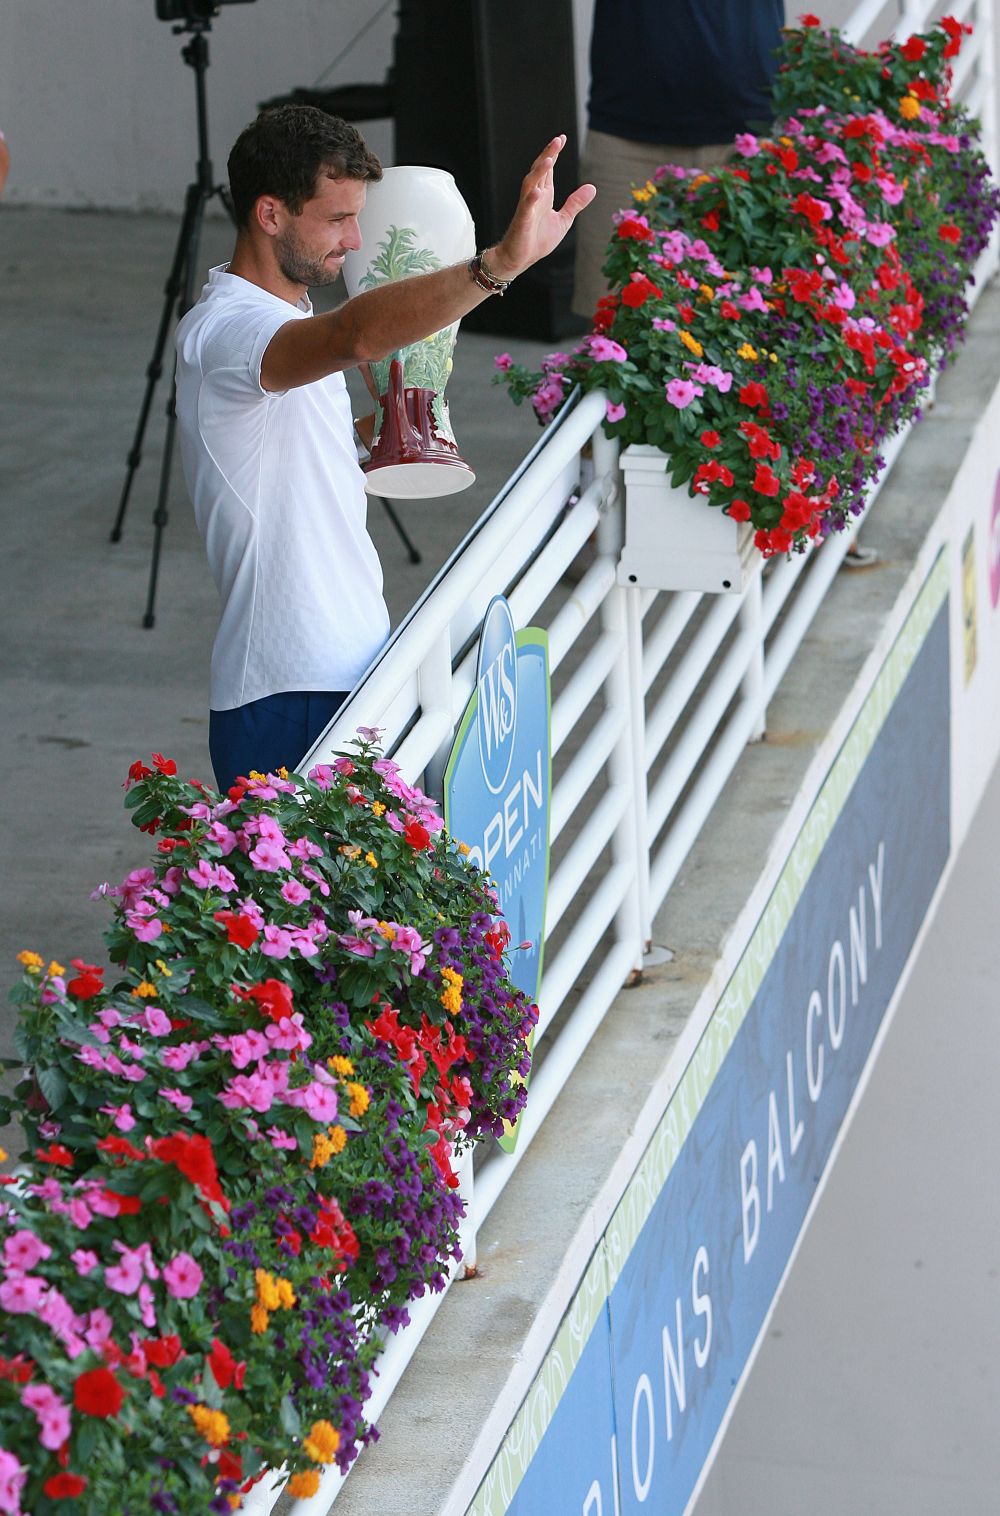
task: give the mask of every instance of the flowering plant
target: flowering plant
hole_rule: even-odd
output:
[[[372,1363],[386,1333],[406,1323],[408,1301],[445,1283],[463,1212],[452,1157],[517,1114],[524,1103],[528,1037],[538,1014],[508,979],[504,957],[509,938],[486,880],[469,865],[425,795],[407,783],[364,730],[354,752],[300,776],[253,774],[223,797],[178,776],[170,759],[131,767],[126,800],[136,824],[156,837],[154,862],[101,891],[115,906],[107,937],[114,973],[76,958],[69,969],[24,951],[17,1039],[26,1074],[2,1114],[20,1114],[31,1150],[19,1178],[7,1178],[0,1224],[0,1512],[46,1515],[70,1498],[87,1513],[228,1511],[262,1468],[290,1465],[292,1495],[312,1494],[327,1463],[346,1469],[373,1432],[362,1419]]]
[[[617,213],[604,271],[612,286],[595,313],[592,331],[571,354],[551,354],[534,375],[500,354],[497,376],[517,403],[529,395],[540,420],[548,420],[573,384],[608,392],[606,431],[627,443],[651,443],[671,455],[671,481],[756,529],[756,545],[765,555],[803,548],[809,539],[842,529],[863,509],[866,486],[884,465],[879,446],[918,412],[934,368],[948,362],[968,313],[963,294],[998,213],[998,197],[976,143],[977,125],[949,97],[951,62],[970,28],[946,17],[931,33],[864,53],[808,15],[786,37],[773,95],[777,118],[770,138],[740,135],[732,161],[708,173],[666,166],[633,192],[634,205]]]

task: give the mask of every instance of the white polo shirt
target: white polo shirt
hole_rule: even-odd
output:
[[[389,634],[389,618],[383,597],[381,565],[366,528],[367,500],[354,440],[350,401],[342,373],[281,393],[267,393],[260,384],[261,359],[273,335],[290,320],[312,318],[310,302],[295,306],[221,267],[213,268],[200,298],[177,328],[177,409],[185,476],[221,600],[221,618],[212,653],[211,709],[230,709],[279,692],[351,689]]]

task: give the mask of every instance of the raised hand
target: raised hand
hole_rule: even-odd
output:
[[[488,258],[490,270],[500,278],[512,278],[552,252],[565,236],[577,216],[596,196],[596,187],[588,183],[581,185],[568,196],[561,209],[555,209],[553,177],[555,163],[566,142],[565,134],[561,134],[548,143],[525,176],[515,214],[506,232]]]

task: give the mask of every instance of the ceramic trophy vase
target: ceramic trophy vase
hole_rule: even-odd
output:
[[[459,322],[369,365],[376,416],[370,460],[364,465],[368,492],[395,498],[429,498],[458,492],[474,482],[475,475],[459,454],[444,398]],[[386,169],[382,181],[368,186],[366,204],[359,218],[363,241],[362,250],[348,254],[344,266],[344,281],[351,296],[385,283],[432,271],[471,258],[475,251],[475,228],[468,208],[449,172],[429,167],[403,166]]]

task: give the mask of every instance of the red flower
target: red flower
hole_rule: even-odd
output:
[[[246,791],[246,786],[242,784],[235,784],[227,790],[228,798],[235,804],[239,804],[243,797]]]
[[[124,1401],[124,1391],[113,1373],[105,1368],[98,1368],[81,1373],[74,1382],[73,1398],[76,1409],[86,1415],[104,1418],[117,1415]]]
[[[819,17],[812,13],[802,13],[799,19],[803,28],[814,28],[820,26],[821,22]]]
[[[952,244],[957,244],[961,239],[962,234],[960,228],[953,224],[941,224],[938,230],[939,239]]]
[[[753,381],[741,387],[740,394],[740,402],[751,408],[760,408],[763,414],[769,409],[769,398],[765,386],[759,382]]]
[[[48,1149],[38,1148],[35,1156],[38,1161],[69,1168],[73,1166],[74,1160],[72,1153],[64,1146],[53,1142]]]
[[[748,503],[744,500],[738,498],[733,500],[727,508],[727,512],[731,518],[739,522],[743,522],[750,519],[751,512]]]
[[[156,1139],[149,1143],[150,1154],[162,1162],[174,1165],[195,1187],[204,1200],[217,1202],[228,1212],[229,1204],[220,1187],[213,1149],[210,1140],[200,1133],[190,1136],[178,1132],[164,1138]]]
[[[617,234],[620,239],[627,240],[635,240],[645,242],[651,242],[655,239],[652,229],[636,216],[625,216],[618,225]]]
[[[142,762],[137,760],[129,768],[123,787],[127,790],[133,782],[140,782],[151,776],[152,770],[148,769]]]
[[[740,310],[731,300],[722,300],[719,307],[720,314],[724,319],[733,320],[740,320]]]
[[[117,1203],[117,1215],[129,1215],[138,1214],[141,1209],[141,1202],[138,1196],[124,1194],[105,1188],[102,1193],[106,1201]]]
[[[113,1156],[136,1161],[140,1161],[145,1157],[144,1153],[125,1138],[114,1134],[110,1134],[98,1140],[96,1145],[99,1151],[105,1152]]]
[[[104,991],[103,976],[104,971],[102,967],[86,964],[80,959],[73,959],[70,964],[78,970],[78,975],[67,983],[67,991],[80,1000],[89,1000]]]
[[[217,1468],[218,1478],[239,1481],[243,1479],[242,1462],[241,1455],[234,1453],[224,1447],[220,1452]]]
[[[49,1477],[45,1483],[43,1489],[46,1496],[53,1499],[74,1498],[82,1493],[88,1484],[86,1478],[72,1473],[60,1473]]]
[[[794,200],[791,207],[792,211],[802,215],[808,219],[811,225],[818,226],[820,222],[827,218],[827,212],[823,204],[811,195],[802,192]]]
[[[171,1334],[157,1339],[151,1338],[140,1341],[139,1346],[147,1364],[160,1368],[169,1368],[185,1356],[179,1335]]]
[[[428,846],[430,841],[430,834],[427,828],[415,819],[411,819],[407,823],[403,833],[404,839],[414,850],[419,852]]]
[[[717,232],[719,229],[719,216],[717,210],[712,210],[701,218],[701,225],[707,230],[711,232]]]
[[[237,1363],[227,1345],[214,1336],[211,1353],[207,1357],[207,1362],[220,1389],[225,1390],[233,1383],[238,1391],[242,1389],[246,1370],[246,1363],[242,1361]]]
[[[165,759],[163,755],[159,753],[152,753],[152,761],[156,769],[162,774],[166,776],[174,776],[177,772],[177,765],[175,761],[171,759]]]
[[[291,987],[283,981],[274,978],[270,978],[253,986],[247,992],[240,992],[244,998],[250,998],[254,1000],[261,1012],[278,1022],[285,1018],[291,1018],[293,1011],[293,999]]]
[[[922,59],[926,51],[926,44],[921,37],[913,35],[908,40],[899,50],[901,57],[908,62],[915,63]]]
[[[768,496],[776,496],[780,488],[780,480],[767,463],[758,463],[752,487],[755,492]]]
[[[700,440],[703,446],[712,449],[718,446],[721,440],[720,435],[715,430],[704,430],[700,436]]]
[[[621,293],[621,302],[630,308],[635,309],[641,307],[650,298],[658,298],[661,292],[656,284],[645,275],[637,274],[626,284]]]
[[[227,934],[227,941],[243,948],[250,948],[260,935],[259,929],[246,914],[226,911],[215,912],[213,919],[225,927]]]
[[[19,1353],[14,1359],[8,1359],[0,1355],[0,1379],[7,1380],[17,1384],[25,1384],[29,1382],[34,1370],[34,1364],[32,1360],[23,1358]]]

